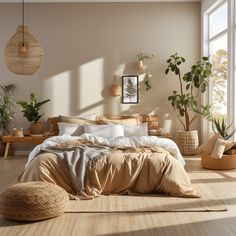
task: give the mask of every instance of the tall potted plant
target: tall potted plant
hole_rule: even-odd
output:
[[[2,142],[2,141],[1,137],[10,133],[10,127],[13,121],[15,113],[14,99],[14,95],[17,87],[16,86],[15,84],[10,84],[6,85],[0,85],[0,156],[2,156],[4,154],[5,146]]]
[[[196,153],[196,149],[199,143],[198,138],[198,131],[191,131],[191,126],[199,114],[210,120],[211,119],[210,104],[202,105],[199,99],[199,95],[205,92],[208,86],[209,75],[210,76],[212,72],[212,65],[209,60],[209,57],[202,57],[202,59],[192,66],[190,71],[186,73],[182,76],[180,68],[180,65],[185,62],[185,58],[182,57],[175,53],[167,60],[168,65],[164,73],[167,74],[170,72],[174,73],[177,77],[179,82],[179,91],[174,90],[170,96],[168,97],[168,101],[170,101],[175,113],[176,113],[178,119],[182,125],[184,130],[178,132],[178,138],[180,150],[182,154],[190,155]]]
[[[42,105],[50,101],[50,99],[42,100],[44,101],[39,101],[34,93],[31,93],[30,96],[30,100],[29,102],[21,100],[17,102],[22,108],[22,112],[29,122],[31,122],[29,129],[31,135],[36,135],[41,134],[44,132],[44,128],[42,122],[39,121],[40,119],[43,115],[43,112],[41,115],[39,112]]]

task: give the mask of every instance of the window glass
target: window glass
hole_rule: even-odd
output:
[[[210,53],[211,61],[213,65],[212,73],[212,77],[210,79],[210,88],[211,92],[210,95],[212,106],[212,111],[214,116],[217,117],[225,117],[227,114],[227,34],[224,34],[224,35],[217,39],[210,42]]]
[[[219,7],[209,15],[209,36],[210,38],[214,36],[227,28],[227,2],[224,3],[224,4]]]

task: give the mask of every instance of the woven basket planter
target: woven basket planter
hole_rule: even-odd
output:
[[[19,26],[16,32],[9,41],[5,49],[5,59],[7,67],[10,71],[16,74],[21,75],[32,75],[36,73],[41,66],[42,65],[43,57],[43,52],[41,46],[30,32],[27,26]],[[25,47],[22,47],[23,41],[23,30],[24,32],[24,43]]]
[[[38,121],[39,122],[34,123],[34,122],[30,124],[29,129],[30,134],[34,135],[43,134],[44,132],[44,128],[43,123]]]
[[[193,155],[197,153],[197,148],[199,145],[198,131],[196,130],[192,130],[194,131],[178,131],[178,144],[181,154],[186,155]]]
[[[69,200],[68,193],[62,188],[55,184],[45,182],[35,181],[33,182],[29,182],[16,184],[11,186],[4,191],[0,196],[0,213],[4,215],[8,219],[19,221],[35,221],[47,219],[55,217],[60,215],[64,213],[67,207]]]

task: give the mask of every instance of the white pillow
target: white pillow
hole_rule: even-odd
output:
[[[123,125],[124,127],[124,135],[125,137],[142,136],[148,136],[148,123],[146,122],[147,123],[143,123],[139,125]]]
[[[107,125],[93,125],[85,124],[84,127],[84,132],[87,133],[91,133],[97,136],[99,136],[105,138],[112,138],[120,136],[124,136],[124,129],[123,125],[119,124]]]
[[[82,125],[74,124],[59,122],[58,121],[59,132],[59,136],[61,135],[68,134],[72,136],[78,136],[84,133],[84,127]]]

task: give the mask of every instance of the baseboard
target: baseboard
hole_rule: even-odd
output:
[[[14,155],[19,156],[28,156],[30,152],[31,151],[23,150],[16,150],[15,152],[14,150]]]

